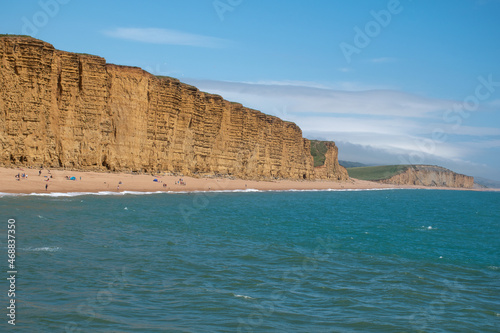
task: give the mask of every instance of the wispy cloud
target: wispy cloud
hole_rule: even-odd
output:
[[[227,40],[219,38],[189,33],[171,29],[149,28],[125,28],[122,27],[104,31],[104,34],[110,37],[134,41],[146,43],[156,44],[177,45],[198,47],[211,48],[221,48],[226,47],[232,43]]]
[[[369,147],[386,151],[388,155],[392,155],[392,159],[395,160],[400,156],[407,156],[414,154],[424,159],[422,163],[428,164],[437,158],[452,160],[462,159],[470,153],[470,149],[461,144],[456,144],[452,142],[444,142],[434,143],[426,137],[413,135],[410,129],[409,133],[395,132],[390,132],[389,122],[386,127],[381,129],[373,129],[365,122],[361,122],[358,129],[354,121],[344,126],[354,131],[350,132],[347,130],[337,131],[338,127],[346,122],[341,121],[339,125],[335,124],[335,118],[328,122],[334,126],[327,128],[328,123],[321,127],[325,131],[310,130],[309,126],[303,126],[305,135],[309,138],[316,138],[326,140],[331,140],[337,142],[347,142],[365,147]],[[361,153],[356,161],[363,162],[368,162]]]
[[[253,85],[276,86],[286,86],[305,87],[318,88],[322,89],[326,89],[329,87],[325,85],[320,83],[307,81],[286,80],[282,81],[270,80],[262,80],[260,81],[254,81],[240,82],[243,84]]]
[[[471,147],[470,148],[475,150],[480,149],[499,148],[500,146],[500,140],[487,140],[489,141],[475,142],[467,142],[463,144],[467,146],[467,147]]]
[[[350,72],[352,69],[348,67],[340,67],[342,68],[338,68],[338,71],[345,73]]]
[[[378,58],[374,58],[369,60],[370,62],[375,63],[387,63],[396,62],[397,60],[396,58],[388,57],[382,57]]]
[[[498,108],[496,109],[500,108],[500,99],[495,99],[497,100],[492,100],[491,102],[487,103],[487,105],[493,108]]]
[[[350,114],[380,116],[401,116],[419,118],[425,117],[430,118],[435,117],[437,113],[452,107],[454,101],[427,98],[412,94],[391,90],[348,91],[324,88],[320,85],[316,86],[310,83],[305,86],[289,83],[256,84],[231,82],[186,79],[187,82],[207,91],[222,95],[227,99],[240,102],[250,107],[264,111],[286,105],[289,112],[307,112],[337,114]]]
[[[347,92],[357,91],[378,90],[391,90],[393,87],[378,85],[369,85],[362,83],[354,81],[341,81],[333,83],[324,83],[308,81],[286,80],[261,80],[259,81],[229,82],[225,83],[236,84],[241,83],[256,86],[254,85],[269,86],[289,86],[307,88],[316,88],[328,90],[335,90]]]
[[[462,125],[456,129],[456,126],[448,124],[444,126],[436,124],[436,129],[439,125],[446,133],[461,135],[462,136],[475,136],[479,137],[484,136],[500,136],[500,128],[484,127],[475,127]]]

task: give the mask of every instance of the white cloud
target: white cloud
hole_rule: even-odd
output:
[[[155,44],[178,45],[211,48],[218,48],[228,46],[230,42],[224,39],[213,37],[194,34],[169,29],[149,28],[114,28],[116,29],[107,30],[102,33],[110,37],[141,42]]]
[[[386,153],[396,159],[400,156],[407,156],[411,154],[420,156],[424,159],[423,164],[427,164],[431,161],[437,158],[453,160],[461,159],[469,153],[469,148],[462,145],[449,142],[438,142],[426,137],[421,137],[407,134],[386,132],[382,131],[376,132],[369,131],[365,132],[348,132],[304,130],[304,134],[308,137],[313,138],[321,138],[338,142],[348,142],[355,145],[368,146],[386,151]],[[366,127],[361,127],[361,129],[366,129]]]
[[[393,90],[376,90],[354,91],[337,90],[320,87],[315,87],[310,84],[306,86],[273,83],[271,84],[258,84],[203,80],[185,79],[185,81],[203,90],[222,95],[226,99],[239,102],[249,107],[258,109],[268,113],[274,108],[286,106],[289,112],[307,112],[337,114],[350,114],[380,116],[399,116],[420,118],[425,117],[429,118],[436,117],[436,112],[441,112],[452,107],[453,101],[433,99]]]
[[[418,123],[414,121],[402,118],[382,119],[347,117],[324,117],[326,116],[299,117],[295,116],[294,119],[304,131],[313,131],[339,133],[347,133],[350,135],[360,133],[369,133],[373,135],[405,135],[414,130],[414,128],[418,126]]]

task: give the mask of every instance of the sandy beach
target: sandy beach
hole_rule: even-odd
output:
[[[430,188],[418,186],[402,186],[382,184],[374,182],[354,179],[345,182],[331,181],[297,181],[287,180],[265,181],[246,180],[222,178],[198,178],[182,176],[154,175],[136,175],[124,173],[86,172],[63,170],[56,170],[20,168],[0,168],[0,193],[22,193],[26,194],[35,193],[102,192],[122,192],[126,191],[141,192],[155,192],[162,191],[169,192],[192,191],[249,190],[305,190],[338,189],[372,189],[395,188]]]

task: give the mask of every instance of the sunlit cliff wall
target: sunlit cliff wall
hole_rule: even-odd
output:
[[[315,171],[308,140],[303,138],[300,128],[296,125],[225,100],[220,96],[201,92],[196,88],[170,78],[158,78],[138,68],[108,64],[100,57],[56,50],[52,45],[29,37],[10,37],[0,37],[0,165],[8,166],[59,167],[84,170],[157,172],[173,172],[188,175],[221,174],[243,178],[262,179],[282,178],[293,179],[348,179],[344,168],[339,168],[334,144],[326,170]]]

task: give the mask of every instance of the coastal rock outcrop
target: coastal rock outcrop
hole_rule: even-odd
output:
[[[416,165],[414,166],[409,166],[405,171],[393,176],[388,179],[378,180],[379,182],[388,184],[403,185],[416,185],[436,187],[471,188],[474,186],[474,177],[456,173],[448,169],[439,166],[423,165]]]
[[[168,172],[189,175],[229,175],[240,178],[255,179],[348,179],[346,170],[337,163],[337,147],[331,143],[324,168],[315,170],[310,150],[310,141],[302,137],[302,132],[297,125],[226,100],[217,95],[206,93],[172,78],[158,78],[139,68],[107,64],[104,58],[56,50],[51,44],[29,37],[2,36],[0,42],[0,165],[63,168],[83,170],[151,172]]]
[[[338,148],[334,142],[321,142],[326,146],[327,150],[324,155],[325,157],[324,164],[320,166],[316,166],[314,169],[314,174],[316,179],[330,179],[345,180],[350,179],[346,169],[339,164],[338,159]]]

